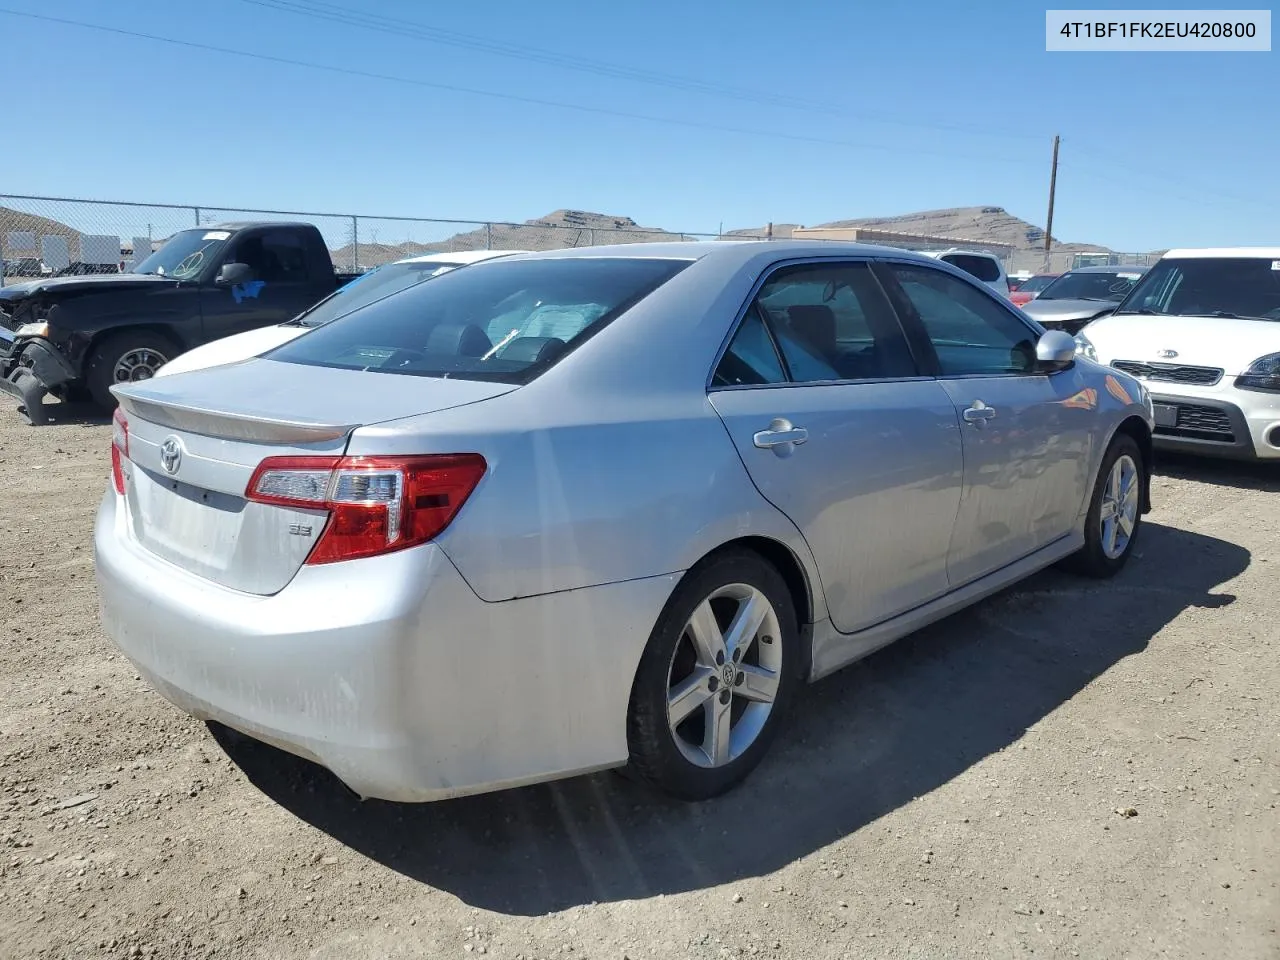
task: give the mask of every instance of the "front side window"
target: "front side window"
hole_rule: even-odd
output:
[[[307,282],[309,275],[306,250],[300,237],[290,231],[272,231],[246,237],[237,244],[232,258],[249,266],[255,279],[270,283],[291,282]]]
[[[1022,374],[1035,368],[1035,338],[1032,330],[985,292],[958,278],[932,268],[902,264],[890,264],[889,268],[921,322],[936,354],[942,376]]]
[[[1280,261],[1260,257],[1164,258],[1147,272],[1124,301],[1118,312],[1220,317],[1238,317],[1266,320],[1280,320]]]
[[[691,261],[634,257],[584,257],[499,261],[448,272],[355,309],[264,355],[272,360],[310,365],[408,375],[526,383],[566,351],[583,341],[687,267]]]

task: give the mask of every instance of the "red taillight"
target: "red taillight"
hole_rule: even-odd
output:
[[[115,490],[119,494],[123,495],[125,491],[123,461],[128,458],[128,422],[121,409],[117,407],[113,415],[112,428],[112,445],[111,450],[112,476]]]
[[[422,544],[436,537],[447,527],[486,471],[486,461],[476,453],[402,457],[275,457],[264,460],[256,469],[245,492],[247,500],[292,508],[328,510],[330,516],[306,563],[319,564],[371,556]]]

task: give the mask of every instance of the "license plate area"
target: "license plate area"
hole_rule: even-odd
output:
[[[1155,425],[1165,427],[1176,427],[1177,423],[1177,406],[1171,404],[1153,403],[1153,413]]]

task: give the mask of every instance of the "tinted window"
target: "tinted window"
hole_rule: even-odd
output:
[[[1214,315],[1219,313],[1273,320],[1280,320],[1280,261],[1258,258],[1182,258],[1161,260],[1147,272],[1125,301],[1120,312],[1127,313],[1148,310],[1156,313],[1190,315]]]
[[[1032,330],[985,292],[960,279],[930,268],[895,264],[890,267],[923,325],[936,353],[943,376],[1025,373],[1033,369],[1035,361],[1035,340]]]
[[[965,254],[947,254],[939,259],[956,267],[985,282],[993,282],[1000,280],[1000,270],[996,261],[988,257]]]
[[[1058,278],[1051,275],[1036,275],[1020,283],[1016,288],[1017,291],[1027,293],[1036,293],[1042,291]]]
[[[712,383],[716,386],[755,385],[785,382],[786,377],[772,340],[757,310],[753,308],[747,313],[716,370]]]
[[[359,307],[457,267],[459,264],[446,264],[438,262],[421,262],[417,263],[394,263],[379,267],[353,280],[299,318],[299,322],[308,326],[316,326],[326,323]]]
[[[1040,295],[1041,300],[1066,299],[1082,299],[1120,302],[1130,292],[1142,275],[1142,271],[1119,268],[1114,271],[1072,271],[1063,275],[1046,287]]]
[[[571,346],[588,337],[689,265],[687,261],[634,258],[560,258],[492,262],[449,272],[356,309],[265,355],[276,361],[420,376],[449,377],[523,383],[534,377]]]
[[[895,315],[867,264],[833,264],[827,263],[785,268],[774,273],[761,289],[754,306],[767,321],[782,352],[791,380],[800,382],[896,378],[916,376],[915,365]]]
[[[234,260],[247,264],[253,272],[254,279],[266,282],[306,282],[309,278],[306,250],[300,237],[292,231],[277,230],[248,237],[237,243],[233,255]]]

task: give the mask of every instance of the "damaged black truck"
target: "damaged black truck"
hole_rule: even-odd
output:
[[[46,394],[65,401],[89,400],[108,410],[115,405],[110,386],[150,378],[160,366],[187,350],[207,342],[244,331],[287,321],[358,275],[337,272],[321,233],[312,223],[228,223],[180,231],[128,273],[35,279],[0,288],[0,390],[16,398],[30,423],[37,424],[47,420]]]

